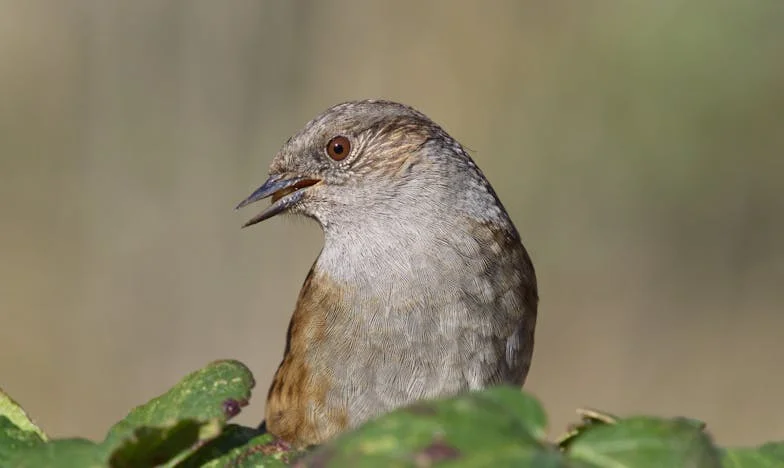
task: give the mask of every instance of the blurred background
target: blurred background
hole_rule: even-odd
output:
[[[258,379],[254,401],[238,419],[247,425],[261,420],[266,390],[283,351],[287,322],[303,279],[323,243],[318,225],[280,217],[245,231],[239,226],[257,210],[235,212],[233,207],[263,181],[274,153],[302,124],[332,104],[351,99],[381,97],[402,101],[423,110],[469,148],[507,206],[538,269],[541,300],[536,352],[527,388],[542,399],[551,416],[551,433],[560,433],[582,405],[614,412],[683,415],[704,419],[720,443],[743,445],[784,438],[784,246],[784,3],[775,1],[404,1],[191,1],[0,0],[0,341],[0,382],[51,435],[97,437],[135,405],[161,393],[187,373],[217,358],[238,358],[249,365]]]

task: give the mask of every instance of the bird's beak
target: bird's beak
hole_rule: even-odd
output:
[[[302,199],[304,192],[304,188],[309,187],[321,181],[320,180],[301,176],[286,177],[285,175],[272,175],[255,191],[235,208],[238,209],[257,201],[271,196],[272,204],[267,208],[247,222],[241,227],[247,227],[253,225],[270,218],[285,211],[294,205]]]

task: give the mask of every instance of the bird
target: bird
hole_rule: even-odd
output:
[[[411,106],[389,100],[371,99],[339,103],[323,111],[287,140],[272,160],[267,180],[236,208],[271,197],[271,203],[242,227],[248,227],[283,213],[314,219],[323,229],[324,245],[304,280],[289,323],[283,357],[268,392],[263,423],[269,432],[294,448],[319,445],[382,414],[424,400],[446,397],[499,385],[523,386],[531,364],[539,297],[534,267],[516,228],[490,183],[462,145],[431,119]]]

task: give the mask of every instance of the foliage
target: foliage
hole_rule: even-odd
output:
[[[717,448],[701,421],[683,418],[668,419],[645,416],[622,418],[592,410],[579,410],[582,420],[554,443],[546,439],[546,414],[537,399],[512,387],[499,387],[445,399],[420,402],[373,420],[307,453],[289,449],[286,444],[260,430],[228,423],[248,402],[255,382],[249,370],[238,361],[217,361],[187,376],[166,393],[135,409],[111,428],[102,442],[79,439],[48,439],[16,402],[0,390],[0,467],[143,467],[147,466],[184,467],[270,467],[291,465],[301,467],[426,467],[433,466],[474,467],[494,466],[583,468],[712,467],[737,468],[784,467],[784,443],[769,443],[756,448]]]

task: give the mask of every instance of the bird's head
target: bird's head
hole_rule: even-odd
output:
[[[250,226],[284,212],[300,214],[316,219],[324,227],[350,220],[360,220],[365,216],[397,218],[408,212],[437,214],[438,208],[465,200],[451,200],[450,195],[465,189],[479,189],[480,195],[471,199],[497,205],[497,200],[489,185],[464,150],[429,118],[412,108],[395,102],[375,100],[342,103],[330,108],[307,123],[305,127],[287,141],[272,161],[268,179],[246,199],[237,208],[271,197],[272,203],[243,226]]]

